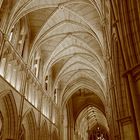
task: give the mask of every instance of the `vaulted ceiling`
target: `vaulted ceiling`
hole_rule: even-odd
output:
[[[97,99],[97,103],[93,104],[93,106],[96,104],[96,107],[91,108],[96,110],[96,113],[99,118],[100,122],[106,119],[103,112],[106,101],[106,69],[104,60],[105,54],[105,47],[103,31],[103,23],[104,19],[103,6],[103,0],[19,0],[18,4],[16,5],[15,10],[11,15],[11,23],[9,23],[9,30],[21,17],[27,16],[30,27],[30,43],[31,51],[29,59],[29,64],[34,54],[38,51],[41,53],[41,58],[44,62],[43,69],[43,76],[45,81],[45,76],[52,72],[53,78],[53,89],[58,87],[60,91],[59,96],[60,103],[62,106],[66,104],[69,99],[74,97],[74,93],[78,97],[77,91],[81,89],[85,89],[84,92],[88,93],[93,94],[91,101],[93,102]],[[85,97],[79,104],[79,106],[83,106],[85,99],[90,97]],[[84,119],[83,115],[79,116]],[[94,119],[91,120],[93,121],[92,126],[94,123]],[[83,109],[83,114],[86,113]],[[105,126],[106,125],[105,121],[104,122]]]

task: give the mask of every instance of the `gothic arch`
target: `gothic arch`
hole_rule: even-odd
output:
[[[35,115],[32,109],[29,109],[24,115],[23,117],[22,124],[24,127],[26,136],[26,140],[36,140],[37,138],[37,126],[36,122]]]
[[[65,91],[64,90],[63,96],[61,100],[63,101],[62,104],[63,108],[64,106],[70,98],[75,92],[76,91],[81,88],[84,87],[92,91],[100,98],[104,105],[106,101],[105,98],[105,97],[101,91],[100,93],[97,89],[96,91],[96,86],[92,85],[94,84],[90,85],[92,84],[86,82],[85,84],[82,80],[80,81],[78,81],[76,85],[77,86],[73,85],[71,86],[69,90]]]
[[[11,139],[15,139],[16,137],[18,122],[18,114],[16,105],[14,97],[12,91],[8,90],[7,90],[0,92],[0,111],[2,116],[4,116],[2,122],[3,123],[2,126],[2,136],[5,140],[7,138]]]
[[[21,18],[13,27],[12,25],[12,27],[10,31],[9,30],[8,39],[10,43],[11,41],[11,43],[17,51],[22,58],[23,56],[23,59],[27,61],[29,51],[28,53],[28,49],[29,37],[29,32],[28,21],[26,17]]]

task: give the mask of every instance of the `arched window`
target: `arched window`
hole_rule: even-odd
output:
[[[25,42],[27,33],[26,28],[26,21],[23,19],[21,19],[20,22],[20,30],[19,34],[17,47],[16,47],[18,52],[22,57],[24,52],[25,46]]]
[[[38,79],[39,78],[40,64],[41,59],[40,55],[40,51],[37,51],[32,58],[32,62],[31,63],[32,67],[32,71],[35,75]]]
[[[27,30],[28,30],[27,26],[26,19],[22,18],[24,19],[22,19],[17,23],[13,26],[9,34],[9,41],[17,51],[20,55],[20,56],[24,57],[23,56],[25,50],[27,34]]]
[[[48,89],[48,76],[46,76],[45,81],[45,88],[47,92]]]
[[[16,48],[19,36],[20,32],[20,21],[12,27],[8,35],[9,38],[9,42],[14,46],[12,47]]]
[[[54,93],[54,102],[57,103],[57,90],[55,88]]]
[[[10,43],[11,42],[13,37],[14,25],[10,33],[9,38]]]

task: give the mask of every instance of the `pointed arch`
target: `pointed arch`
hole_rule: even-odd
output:
[[[101,100],[104,105],[105,105],[106,100],[105,99],[104,93],[101,91],[99,89],[96,84],[95,86],[93,83],[94,82],[88,82],[88,80],[82,79],[84,80],[80,79],[79,81],[75,82],[76,84],[71,85],[69,89],[67,91],[66,88],[63,94],[62,92],[63,97],[62,95],[61,103],[63,107],[64,107],[64,106],[70,98],[75,92],[76,91],[81,88],[86,88],[94,92]]]
[[[36,140],[37,134],[37,125],[34,112],[32,109],[28,109],[30,110],[27,110],[23,116],[23,118],[22,123],[25,129],[26,136],[26,140]]]
[[[2,136],[5,140],[7,138],[10,139],[15,139],[16,137],[18,122],[18,115],[17,108],[16,104],[15,99],[11,90],[5,90],[1,92],[0,93],[0,111],[2,116],[4,116],[3,118],[2,127],[3,131],[2,132]]]

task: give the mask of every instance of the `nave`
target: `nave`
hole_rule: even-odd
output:
[[[140,136],[140,113],[139,109],[140,93],[140,8],[140,1],[136,0],[129,0],[125,1],[119,0],[1,0],[0,3],[0,140],[139,140]]]

